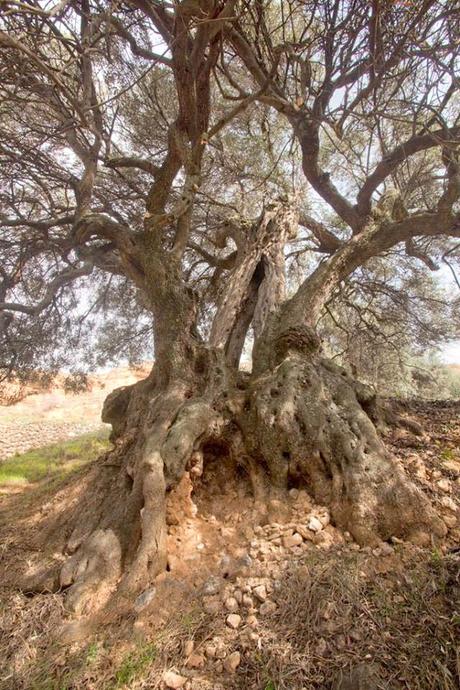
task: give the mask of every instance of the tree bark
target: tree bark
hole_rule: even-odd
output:
[[[272,499],[281,499],[291,487],[306,488],[318,503],[329,506],[334,524],[350,532],[358,543],[374,545],[393,536],[425,544],[446,533],[444,525],[434,512],[427,498],[410,482],[382,444],[371,418],[374,407],[373,394],[339,367],[322,357],[318,348],[297,347],[303,341],[292,334],[272,343],[278,359],[273,367],[243,380],[230,371],[221,352],[207,352],[200,364],[204,385],[197,378],[194,390],[186,389],[179,379],[159,393],[154,373],[145,381],[110,394],[105,406],[103,419],[112,423],[115,448],[96,465],[94,489],[85,506],[79,506],[76,525],[67,543],[68,559],[61,572],[60,585],[68,587],[67,606],[77,613],[86,613],[107,602],[114,590],[129,597],[147,587],[166,566],[166,496],[210,442],[228,448],[249,473],[256,505],[264,511]]]

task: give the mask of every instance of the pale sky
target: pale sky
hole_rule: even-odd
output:
[[[453,363],[460,364],[460,340],[458,341],[454,341],[443,347],[440,354],[443,360],[447,363]]]
[[[440,355],[443,361],[447,363],[451,363],[460,364],[460,340],[455,340],[440,348]],[[434,274],[444,288],[452,295],[458,294],[458,287],[453,278],[452,274],[446,266],[443,266]]]

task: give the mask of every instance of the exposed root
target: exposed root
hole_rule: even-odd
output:
[[[373,392],[357,383],[346,371],[319,356],[315,341],[307,331],[303,338],[287,337],[279,340],[274,355],[282,360],[274,367],[241,382],[230,390],[226,378],[224,388],[211,382],[205,393],[190,398],[190,391],[178,383],[165,391],[156,391],[152,377],[109,396],[103,415],[112,422],[114,448],[94,466],[91,485],[73,512],[74,525],[64,549],[68,555],[58,580],[53,571],[38,572],[37,589],[67,588],[67,608],[80,615],[104,607],[115,590],[129,599],[149,586],[167,568],[167,494],[177,487],[188,470],[192,479],[202,472],[204,458],[212,447],[230,459],[221,469],[228,474],[243,472],[254,499],[253,519],[262,522],[283,519],[285,493],[290,487],[306,488],[318,503],[329,506],[336,525],[350,532],[359,543],[373,545],[396,536],[422,544],[445,534],[446,528],[422,492],[409,481],[382,444],[374,424],[379,411]],[[301,341],[302,348],[293,349]]]
[[[149,396],[149,386],[144,382],[110,395],[104,413],[106,419],[114,420],[112,438],[116,444],[114,450],[101,460],[97,472],[96,483],[102,484],[103,491],[95,491],[96,495],[104,494],[100,506],[95,506],[91,496],[86,505],[80,506],[76,525],[66,547],[67,552],[72,554],[61,570],[60,587],[68,587],[67,602],[69,610],[79,614],[95,610],[105,605],[115,588],[124,596],[131,596],[149,585],[158,574],[165,571],[167,563],[166,493],[178,484],[206,434],[213,433],[213,429],[219,422],[209,403],[201,399],[187,401],[181,388],[173,388],[166,393]],[[109,471],[108,481],[103,475]]]
[[[74,583],[66,599],[67,608],[78,614],[89,613],[95,599],[99,606],[103,606],[108,600],[115,588],[119,579],[121,571],[121,549],[119,540],[112,530],[105,530],[99,529],[94,532],[84,543],[80,549],[66,561],[61,571],[60,580],[61,587],[66,587]]]

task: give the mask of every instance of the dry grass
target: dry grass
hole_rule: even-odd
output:
[[[99,627],[96,634],[87,636],[84,642],[68,647],[59,644],[59,630],[65,619],[61,595],[39,595],[31,599],[18,594],[11,597],[1,613],[0,622],[2,633],[0,648],[0,690],[158,690],[163,687],[162,678],[164,670],[183,666],[185,641],[193,639],[197,648],[215,633],[216,620],[204,613],[195,595],[183,592],[181,601],[175,600],[168,616],[159,626],[155,611],[143,618],[143,625],[133,627],[134,617],[128,614]]]
[[[276,595],[278,609],[270,618],[263,620],[262,643],[259,651],[245,658],[234,688],[277,690],[323,690],[330,688],[340,673],[363,662],[378,666],[382,689],[400,690],[454,690],[460,687],[460,650],[459,646],[460,618],[460,559],[415,551],[400,561],[402,567],[380,573],[378,560],[374,559],[376,568],[372,566],[372,556],[360,553],[344,553],[340,550],[336,555],[314,555],[293,567]]]
[[[382,569],[382,560],[369,554],[338,549],[332,553],[314,552],[293,566],[275,593],[278,608],[274,614],[260,619],[258,647],[242,652],[242,663],[236,675],[219,678],[224,689],[245,690],[325,690],[333,687],[333,680],[345,669],[367,662],[378,668],[382,690],[453,690],[459,687],[460,669],[458,654],[460,615],[460,559],[407,547]],[[92,637],[70,648],[60,646],[55,634],[63,620],[61,596],[36,596],[32,600],[16,594],[3,613],[1,659],[7,663],[0,682],[1,690],[161,690],[164,669],[183,669],[185,641],[193,639],[198,650],[221,629],[222,621],[203,612],[195,592],[178,587],[170,602],[169,613],[159,626],[158,611],[146,612],[133,627],[135,618],[131,613],[109,621]],[[211,669],[204,674],[211,679]]]
[[[240,634],[228,644],[241,652],[241,664],[235,676],[217,675],[211,664],[199,674],[209,680],[193,684],[193,690],[211,690],[217,682],[225,690],[332,690],[335,677],[343,670],[366,662],[379,670],[380,690],[454,690],[460,687],[460,554],[446,555],[401,544],[392,556],[382,557],[343,546],[327,551],[313,549],[292,566],[274,594],[278,607],[274,614],[259,618],[259,643],[244,644],[250,630],[242,623]],[[189,583],[173,579],[172,588],[155,597],[153,608],[136,617],[130,610],[105,619],[93,635],[86,634],[79,643],[67,648],[59,644],[59,627],[66,621],[62,594],[28,597],[6,586],[8,572],[20,571],[34,553],[33,535],[43,519],[58,522],[86,485],[83,471],[73,474],[74,448],[70,454],[52,458],[44,479],[18,486],[8,485],[0,520],[4,521],[0,551],[0,586],[0,690],[162,690],[162,671],[173,668],[181,673],[184,668],[184,642],[193,638],[198,652],[207,640],[225,633],[225,611],[212,617],[204,613],[195,588],[193,571]],[[444,472],[443,463],[456,453],[458,429],[448,418],[448,410],[437,420],[435,445],[428,446],[427,466]],[[432,480],[421,486],[432,493],[436,486]],[[451,532],[451,545],[458,542],[458,532]],[[454,498],[458,485],[451,476]],[[50,511],[41,516],[42,506]],[[35,478],[26,474],[27,483]],[[405,459],[405,446],[400,455]]]

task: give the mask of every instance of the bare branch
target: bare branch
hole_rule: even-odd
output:
[[[36,316],[50,305],[60,289],[68,285],[81,277],[91,274],[94,267],[93,263],[88,261],[84,263],[81,267],[77,268],[66,269],[59,274],[48,284],[45,295],[41,301],[32,306],[8,302],[0,303],[0,311],[14,311],[33,316]]]

